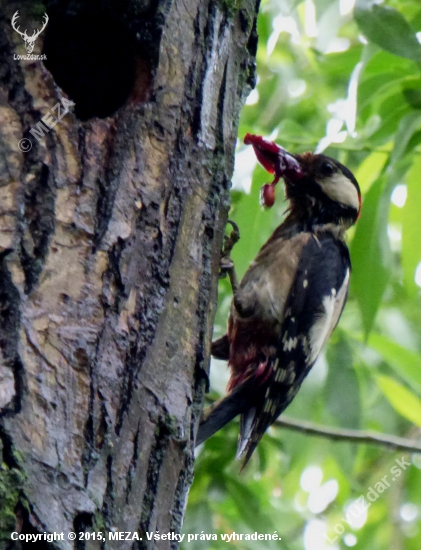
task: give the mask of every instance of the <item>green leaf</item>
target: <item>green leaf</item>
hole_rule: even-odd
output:
[[[387,227],[389,203],[389,194],[387,190],[387,181],[385,176],[380,176],[371,187],[366,196],[363,203],[361,218],[357,223],[356,231],[351,246],[351,253],[353,268],[353,273],[351,278],[352,290],[357,299],[362,315],[364,330],[367,337],[372,328],[377,311],[390,276],[390,267],[391,263],[390,246],[387,231]]]
[[[416,148],[421,142],[421,130],[415,131],[408,143],[406,152],[412,152],[412,150]],[[412,157],[411,156],[410,161],[412,161]]]
[[[280,123],[278,128],[279,134],[282,138],[283,143],[291,143],[289,142],[298,143],[307,143],[313,141],[313,142],[317,141],[316,137],[311,135],[307,133],[305,128],[300,124],[291,119],[287,118]]]
[[[364,79],[359,86],[358,91],[358,98],[359,110],[363,109],[367,105],[373,105],[373,100],[377,100],[380,98],[389,96],[402,89],[402,81],[407,80],[407,75],[397,71],[393,72],[389,70],[383,73],[375,74],[374,75]]]
[[[340,426],[348,428],[358,428],[360,425],[360,396],[358,380],[353,365],[353,358],[352,349],[345,338],[341,337],[332,345],[328,347],[327,356],[329,367],[325,388],[327,406],[329,411],[338,422]]]
[[[407,349],[395,342],[379,334],[372,332],[368,341],[368,346],[381,354],[385,362],[391,366],[395,371],[402,378],[421,395],[421,354]]]
[[[369,78],[373,76],[387,73],[391,73],[391,80],[393,83],[396,79],[392,74],[400,74],[403,76],[407,76],[411,75],[417,78],[419,77],[417,66],[410,60],[396,56],[382,49],[378,46],[371,42],[364,47],[364,55],[369,57],[364,72],[363,79]],[[365,53],[367,49],[369,53]],[[371,56],[369,55],[371,50]]]
[[[272,527],[262,511],[258,496],[251,489],[251,484],[248,486],[240,482],[233,476],[226,476],[226,484],[229,496],[232,498],[241,514],[242,519],[250,526],[252,530],[257,530],[262,528],[262,523],[267,525],[264,526],[269,529]]]
[[[389,97],[385,102],[389,105],[382,105],[380,109],[377,110],[377,114],[381,116],[382,123],[379,129],[378,129],[368,137],[368,141],[371,145],[376,147],[389,141],[393,138],[401,119],[406,115],[412,112],[409,106],[404,101],[401,92],[393,97]]]
[[[404,285],[410,296],[414,296],[418,293],[419,289],[415,282],[415,272],[418,265],[421,261],[421,233],[419,224],[420,220],[421,190],[420,180],[421,166],[421,157],[414,154],[412,166],[407,176],[407,199],[404,207],[402,219],[402,255],[403,277]]]
[[[376,151],[367,156],[363,162],[359,165],[358,169],[354,172],[357,180],[363,193],[368,190],[369,187],[380,175],[385,166],[386,161],[388,158],[388,153],[385,151],[376,152]]]
[[[375,377],[380,388],[394,409],[399,413],[417,426],[421,427],[421,400],[418,398],[405,387],[389,376],[381,375]]]
[[[403,89],[403,94],[406,100],[411,107],[415,109],[421,109],[421,90],[411,87],[406,87],[404,88]]]
[[[385,50],[390,52],[396,55],[410,59],[416,62],[421,62],[421,45],[418,41],[412,28],[403,15],[395,9],[374,4],[368,7],[364,7],[363,4],[367,5],[367,2],[358,2],[354,12],[354,17],[361,31],[369,41],[373,42]]]
[[[412,136],[419,126],[421,119],[421,114],[412,112],[402,117],[395,136],[395,144],[391,155],[390,164],[393,165],[397,163],[401,159],[405,152],[408,144]]]

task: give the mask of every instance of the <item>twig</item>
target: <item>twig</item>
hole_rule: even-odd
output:
[[[318,436],[325,437],[330,439],[363,443],[377,445],[410,452],[416,452],[421,453],[421,444],[417,444],[415,441],[391,435],[378,433],[378,432],[347,429],[341,428],[342,429],[318,425],[310,422],[296,420],[283,416],[274,423],[275,426]]]

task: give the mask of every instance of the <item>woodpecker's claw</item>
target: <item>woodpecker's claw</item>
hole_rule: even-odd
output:
[[[232,289],[234,294],[238,287],[238,282],[236,274],[235,269],[234,263],[230,256],[230,254],[235,244],[239,241],[240,237],[240,232],[237,224],[231,220],[227,220],[227,223],[231,224],[232,228],[233,228],[229,236],[225,235],[224,238],[224,243],[220,260],[219,269],[220,267],[219,276],[220,278],[224,278],[227,274],[229,276]]]
[[[237,224],[231,220],[227,219],[227,223],[231,224],[231,225],[233,229],[230,234],[229,236],[225,235],[224,240],[223,255],[229,255],[233,248],[235,244],[239,241],[240,237],[240,232]]]

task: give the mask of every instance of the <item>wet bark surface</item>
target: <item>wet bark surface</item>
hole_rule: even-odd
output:
[[[0,548],[25,548],[10,541],[10,532],[136,531],[144,538],[142,542],[42,542],[36,548],[176,548],[174,541],[148,542],[146,531],[179,532],[193,471],[193,439],[206,385],[211,333],[215,307],[218,261],[229,204],[229,191],[239,111],[254,79],[257,0],[238,2],[190,0],[99,2],[95,9],[84,7],[85,2],[9,3],[0,10],[0,463]],[[50,19],[46,29],[37,40],[33,53],[47,55],[46,61],[16,60],[14,54],[26,54],[22,38],[9,23],[19,9],[21,30],[35,28],[46,11]],[[67,113],[67,99],[76,103]]]

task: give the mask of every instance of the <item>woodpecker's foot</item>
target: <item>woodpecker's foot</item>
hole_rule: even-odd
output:
[[[233,248],[235,244],[239,241],[240,237],[240,232],[237,224],[231,220],[228,219],[227,222],[228,223],[232,226],[233,230],[231,232],[229,236],[225,235],[224,238],[223,254],[229,256],[229,255]]]
[[[220,260],[220,266],[219,277],[222,278],[229,276],[230,281],[233,293],[234,294],[238,287],[238,282],[236,274],[235,269],[234,263],[230,255],[233,248],[235,244],[239,241],[240,237],[239,229],[236,223],[231,220],[226,220],[233,228],[229,236],[227,235],[224,236],[224,243]]]

